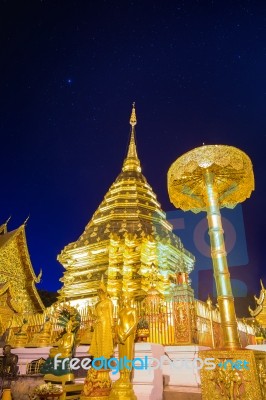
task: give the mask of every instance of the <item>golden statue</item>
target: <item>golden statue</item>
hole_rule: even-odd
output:
[[[109,369],[105,369],[104,367],[100,367],[101,361],[95,359],[100,358],[110,359],[114,352],[113,341],[113,307],[112,302],[108,296],[106,287],[104,284],[102,275],[102,277],[98,291],[99,300],[95,307],[95,316],[94,314],[95,322],[94,329],[89,354],[94,357],[95,365],[96,366],[89,369],[85,380],[82,394],[80,399],[83,400],[92,398],[108,399],[110,392],[112,383],[109,374]]]
[[[116,400],[135,400],[137,399],[134,393],[133,388],[131,381],[132,362],[134,358],[134,342],[137,325],[137,316],[136,309],[131,306],[131,299],[128,294],[124,294],[123,299],[123,304],[119,314],[117,329],[117,335],[119,343],[118,347],[119,353],[119,360],[124,359],[130,362],[123,366],[120,370],[120,377],[114,384],[110,394],[109,399]]]
[[[50,345],[51,344],[51,340],[52,324],[50,320],[50,318],[46,318],[46,319],[40,331],[34,334],[33,337],[30,342],[26,347],[46,347]]]
[[[66,326],[66,331],[58,341],[56,344],[56,347],[51,348],[48,359],[44,363],[41,368],[41,373],[45,374],[44,379],[46,381],[50,381],[69,382],[74,381],[74,376],[71,370],[70,365],[70,361],[73,355],[73,350],[75,342],[75,335],[72,330],[73,324],[72,320],[69,320]]]
[[[112,330],[113,328],[113,307],[111,299],[108,296],[107,291],[102,278],[98,292],[99,300],[95,308],[95,316],[96,318],[94,328],[89,354],[96,358],[103,357],[108,359],[112,356],[114,351]]]
[[[28,320],[24,319],[23,320],[22,324],[20,327],[18,332],[14,334],[13,338],[11,343],[12,347],[16,348],[21,347],[25,347],[28,341],[28,331],[27,333],[28,327]]]
[[[60,358],[63,358],[72,357],[72,351],[74,344],[74,334],[72,331],[72,324],[73,326],[72,320],[69,320],[69,321],[66,326],[66,333],[60,338],[56,344],[56,347],[51,348],[49,355],[49,357],[55,357],[55,355],[60,353],[61,354]]]

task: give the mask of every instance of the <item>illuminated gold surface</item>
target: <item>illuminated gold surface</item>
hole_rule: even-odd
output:
[[[137,400],[137,398],[133,390],[133,386],[131,382],[125,381],[121,381],[117,380],[113,385],[111,393],[109,396],[109,400]]]
[[[52,342],[51,343],[52,328],[53,328],[52,324],[50,320],[47,320],[43,325],[40,331],[34,334],[32,338],[28,344],[27,343],[26,347],[48,347]]]
[[[113,324],[114,326],[113,317],[113,307],[112,302],[109,297],[105,287],[102,281],[98,290],[99,300],[95,307],[95,317],[94,330],[92,338],[91,345],[89,350],[89,354],[95,358],[105,357],[107,359],[111,358],[113,354],[114,350],[113,343]]]
[[[257,369],[259,380],[260,385],[262,393],[262,398],[265,399],[266,399],[266,352],[262,351],[258,351],[256,350],[252,352],[254,352]]]
[[[117,329],[119,358],[119,360],[123,359],[134,360],[134,342],[137,325],[137,320],[136,309],[130,305],[131,299],[127,293],[125,292],[122,299],[122,305],[119,314]],[[118,380],[114,383],[109,396],[109,400],[137,400],[136,395],[134,394],[132,382],[132,370],[127,368],[125,366],[120,369],[120,376]]]
[[[224,336],[224,348],[231,349],[240,348],[240,341],[237,326],[234,304],[234,300],[231,287],[230,276],[227,261],[221,218],[219,207],[217,190],[214,184],[215,175],[207,170],[206,170],[204,175],[206,191],[206,202],[207,216],[209,228],[209,233],[211,245],[211,255],[212,259],[217,292],[217,301],[218,301],[221,318],[221,322]]]
[[[0,227],[1,234],[0,237],[0,312],[4,331],[9,326],[14,315],[18,313],[33,313],[40,312],[45,309],[34,284],[38,282],[38,277],[36,276],[31,263],[27,245],[24,225],[13,231],[7,232],[7,222]]]
[[[63,286],[60,292],[60,299],[75,301],[80,304],[94,305],[99,282],[103,273],[108,292],[113,300],[118,298],[123,287],[123,282],[127,280],[129,291],[137,298],[143,298],[149,288],[149,272],[152,264],[156,264],[161,278],[156,284],[158,291],[163,294],[169,294],[171,286],[169,277],[180,271],[190,273],[194,267],[194,258],[189,252],[185,250],[179,238],[172,231],[172,227],[166,219],[166,215],[162,210],[152,189],[141,172],[141,167],[136,148],[135,136],[136,114],[134,106],[130,117],[131,135],[127,154],[120,174],[110,188],[79,239],[65,247],[58,258],[65,269],[64,275],[61,279]]]
[[[71,358],[72,356],[72,352],[74,344],[75,335],[72,331],[72,327],[73,325],[71,319],[67,324],[66,328],[66,332],[64,334],[58,341],[56,344],[56,347],[51,348],[49,353],[49,357],[55,357],[59,353],[61,358]]]
[[[204,367],[200,370],[201,382],[202,400],[220,400],[224,399],[231,400],[263,400],[257,368],[254,353],[250,350],[232,350],[228,351],[218,350],[212,350],[208,351],[199,351],[199,356],[203,361],[207,358],[214,358],[216,366],[215,370],[208,370]],[[233,369],[233,371],[229,363],[225,369],[217,365],[220,361],[223,363],[228,360],[236,361],[239,360],[247,360],[249,369],[241,368],[241,370]]]
[[[54,375],[50,373],[44,375],[44,381],[47,382],[51,382],[64,384],[70,382],[74,382],[75,378],[74,379],[74,374],[70,373],[64,375],[58,376]]]
[[[207,170],[215,175],[215,188],[218,194],[219,206],[232,208],[249,197],[254,189],[254,178],[252,164],[248,156],[243,152],[237,148],[231,146],[221,145],[207,145],[192,150],[177,159],[171,166],[168,172],[168,190],[171,202],[177,207],[185,211],[191,210],[193,212],[206,211],[206,191],[203,176],[206,170]]]
[[[109,374],[110,371],[102,369],[100,370],[95,370],[93,367],[88,370],[87,376],[84,382],[83,390],[81,395],[80,400],[90,400],[107,399],[110,393],[111,388],[112,384]]]
[[[3,389],[2,398],[2,400],[12,400],[11,389]]]
[[[209,296],[208,297],[206,302],[208,307],[208,308],[210,312],[210,324],[211,332],[212,344],[212,348],[215,348],[214,330],[213,328],[212,311],[212,302]]]
[[[266,290],[262,282],[262,280],[260,280],[261,285],[261,289],[260,294],[258,299],[255,295],[254,297],[257,306],[256,306],[255,310],[252,310],[249,306],[249,311],[252,318],[253,316],[262,328],[266,328],[266,298],[265,293],[266,295]]]
[[[21,347],[25,347],[28,341],[28,322],[24,320],[24,321],[18,332],[13,336],[13,340],[10,340],[9,342],[12,347],[17,348]]]

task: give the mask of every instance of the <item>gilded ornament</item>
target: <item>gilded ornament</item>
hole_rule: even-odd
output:
[[[232,350],[228,351],[224,350],[209,350],[205,351],[200,351],[199,356],[203,361],[208,358],[214,358],[216,366],[213,371],[203,367],[200,371],[201,378],[202,400],[218,400],[222,399],[233,400],[263,400],[259,379],[256,366],[254,353],[250,350]],[[237,368],[233,366],[237,364]],[[244,366],[244,360],[246,367]]]
[[[232,208],[249,197],[254,189],[254,178],[252,164],[250,159],[244,152],[237,148],[231,146],[221,145],[207,145],[191,150],[180,157],[173,163],[168,172],[168,190],[171,202],[177,207],[185,211],[191,210],[193,212],[206,211],[206,194],[204,182],[204,173],[208,171],[216,176],[214,185],[216,190],[219,195],[219,206]]]
[[[221,321],[224,337],[224,347],[233,349],[240,348],[240,344],[229,272],[228,267],[220,211],[220,207],[226,207],[233,208],[236,204],[245,200],[254,189],[254,180],[252,164],[248,156],[240,150],[232,146],[216,145],[209,145],[194,149],[180,157],[173,163],[168,172],[168,190],[171,202],[177,207],[185,211],[190,210],[194,212],[207,211],[211,249],[215,280],[221,316]]]

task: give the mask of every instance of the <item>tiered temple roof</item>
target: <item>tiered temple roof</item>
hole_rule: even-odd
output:
[[[95,296],[102,273],[106,279],[109,293],[117,298],[125,282],[130,291],[133,291],[135,297],[144,295],[150,284],[155,278],[157,288],[160,292],[165,294],[169,293],[171,285],[171,277],[180,271],[190,273],[194,264],[194,258],[189,252],[185,250],[180,240],[172,231],[172,226],[166,219],[166,215],[161,208],[156,196],[141,171],[141,167],[136,148],[135,137],[136,114],[134,106],[130,117],[131,133],[129,147],[121,172],[110,188],[79,239],[65,247],[57,259],[67,268],[62,279],[63,287],[59,292],[62,298],[68,300],[83,299]],[[157,272],[157,278],[151,277],[151,268],[152,264]]]
[[[39,281],[41,274],[37,277],[32,266],[28,250],[25,232],[25,224],[21,225],[19,228],[9,232],[7,230],[7,223],[0,226],[0,311],[2,322],[5,326],[14,314],[25,312],[32,313],[43,312],[44,306],[35,286]]]

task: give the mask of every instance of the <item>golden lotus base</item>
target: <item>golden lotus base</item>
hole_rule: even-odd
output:
[[[113,385],[109,398],[109,400],[137,400],[137,398],[133,390],[133,386],[131,382],[124,380],[123,381],[120,377]]]
[[[47,340],[42,339],[39,341],[33,341],[27,344],[25,347],[28,348],[50,347],[50,338],[45,339]]]
[[[24,333],[19,333],[21,334],[16,334],[14,339],[13,337],[13,339],[11,344],[13,348],[18,348],[27,346],[26,345],[28,340],[28,336]]]
[[[202,359],[203,365],[200,371],[201,377],[202,400],[218,400],[222,399],[237,400],[263,400],[264,398],[255,358],[253,351],[249,350],[214,350],[200,351],[198,357]],[[212,358],[212,360],[216,365],[215,369],[208,370],[205,363],[207,358]]]

